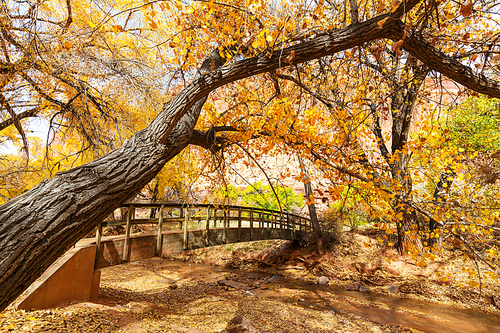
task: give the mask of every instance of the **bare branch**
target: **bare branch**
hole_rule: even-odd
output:
[[[66,0],[68,15],[66,22],[63,28],[63,33],[67,31],[69,28],[73,20],[72,17],[71,0]]]
[[[32,109],[19,113],[21,114],[17,114],[15,118],[12,117],[0,123],[0,131],[1,131],[10,126],[14,124],[18,121],[25,118],[34,117],[38,116],[40,109],[37,107]]]
[[[28,144],[25,132],[24,131],[15,112],[10,105],[2,93],[0,93],[0,103],[8,112],[11,116],[11,118],[15,126],[22,138],[23,144],[24,145],[23,150],[25,150],[26,155],[28,160],[29,158],[29,153]]]
[[[358,11],[357,0],[349,0],[351,16],[351,24],[357,24],[359,21],[359,15]]]

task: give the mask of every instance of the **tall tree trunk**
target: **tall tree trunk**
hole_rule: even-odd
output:
[[[445,200],[443,193],[449,191],[456,175],[456,172],[451,169],[447,168],[441,175],[433,195],[433,202],[437,204],[439,201],[444,202]],[[433,218],[429,218],[429,231],[428,243],[431,248],[434,244],[441,245],[442,236],[440,233],[439,237],[433,237],[433,233],[440,229],[439,223]]]
[[[156,180],[154,188],[153,193],[151,200],[151,203],[155,203],[157,199],[159,192],[159,182],[160,181]],[[157,209],[155,208],[151,208],[150,213],[150,218],[155,218]]]
[[[324,247],[321,227],[319,223],[316,210],[315,203],[314,195],[312,189],[311,180],[307,169],[299,153],[297,154],[302,173],[304,174],[303,178],[303,182],[305,191],[306,201],[310,217],[314,241],[315,239],[316,250],[318,254],[324,254]]]
[[[399,185],[398,196],[393,202],[394,212],[396,217],[397,233],[398,240],[397,247],[399,253],[404,254],[407,250],[408,241],[405,233],[410,230],[415,221],[415,215],[409,212],[405,201],[410,198],[412,190],[412,183],[411,176],[408,169],[409,155],[403,152],[408,140],[410,126],[418,93],[430,69],[426,65],[416,66],[414,61],[408,61],[406,68],[408,73],[413,72],[413,78],[408,82],[397,83],[397,76],[391,87],[392,92],[391,101],[391,107],[392,123],[391,132],[392,142],[390,152],[387,148],[382,133],[382,125],[374,104],[370,106],[375,121],[373,132],[378,139],[379,149],[381,154],[385,159],[390,169],[392,179],[397,181]]]

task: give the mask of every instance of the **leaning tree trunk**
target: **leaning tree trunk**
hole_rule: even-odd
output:
[[[70,170],[58,173],[54,178],[42,181],[38,186],[0,206],[0,289],[0,311],[6,307],[52,264],[55,260],[125,201],[134,196],[160,171],[165,164],[187,146],[201,109],[207,98],[207,93],[198,94],[198,101],[188,103],[192,96],[185,97],[182,93],[165,105],[161,112],[148,128],[140,131],[124,142],[122,147],[92,162]],[[205,72],[222,65],[222,59],[216,50],[200,69]],[[180,113],[184,115],[177,121],[171,121]],[[202,76],[200,72],[194,80]]]
[[[92,162],[58,174],[54,178],[43,181],[34,188],[0,206],[0,312],[4,309],[62,254],[121,204],[139,192],[161,169],[163,165],[188,145],[190,137],[208,93],[217,88],[241,79],[276,70],[282,67],[298,64],[359,46],[376,39],[389,38],[396,41],[403,40],[402,47],[433,69],[474,90],[495,97],[500,97],[500,83],[489,79],[485,75],[475,73],[468,67],[442,53],[417,32],[412,30],[405,34],[405,25],[398,19],[421,0],[408,0],[390,13],[382,14],[365,22],[352,24],[344,29],[325,31],[313,36],[304,36],[301,42],[268,55],[264,52],[257,56],[235,62],[229,66],[214,70],[219,65],[210,61],[186,88],[166,104],[150,125],[125,141],[122,147]],[[294,59],[287,63],[282,59]]]

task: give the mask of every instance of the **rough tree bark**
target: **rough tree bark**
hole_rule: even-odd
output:
[[[138,132],[124,143],[122,147],[88,164],[57,174],[54,178],[43,181],[34,188],[0,206],[0,312],[4,309],[62,254],[121,204],[139,192],[161,169],[165,163],[176,155],[189,144],[190,137],[206,98],[211,91],[232,82],[290,65],[282,60],[294,54],[293,64],[297,64],[352,48],[380,38],[401,39],[404,32],[404,25],[399,19],[404,13],[420,2],[420,0],[409,0],[391,13],[380,15],[365,22],[353,24],[343,29],[319,32],[313,37],[301,38],[299,43],[272,53],[270,57],[263,54],[236,62],[215,70],[202,70],[187,87],[165,105],[162,110],[147,128]],[[416,32],[409,32],[402,46],[431,68],[476,91],[500,98],[500,84],[474,72],[469,68],[450,58],[435,48]]]

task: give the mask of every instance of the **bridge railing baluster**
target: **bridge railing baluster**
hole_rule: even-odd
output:
[[[253,234],[254,230],[253,232],[254,216],[254,212],[253,208],[251,208],[250,213],[250,240],[253,241]]]
[[[184,219],[185,217],[183,228],[183,249],[186,250],[188,249],[188,230],[189,216],[189,212],[188,208],[184,208],[182,211],[184,212]]]
[[[240,206],[238,209],[238,224],[237,239],[239,243],[241,240],[241,236],[242,218],[242,211]]]
[[[162,254],[162,243],[163,239],[162,234],[163,225],[163,221],[164,205],[161,205],[159,211],[159,215],[157,227],[157,239],[156,254],[157,256],[161,256]]]
[[[100,222],[97,228],[96,233],[96,258],[95,263],[97,263],[97,258],[99,257],[101,248],[101,244],[103,225],[105,223],[101,222]]]
[[[205,240],[206,246],[209,246],[209,231],[210,213],[210,206],[207,207],[206,216],[206,221],[205,230],[206,228],[205,236]]]
[[[279,216],[280,233],[280,237],[281,236],[283,235],[284,225],[284,216],[282,212],[281,212]]]
[[[223,211],[223,243],[226,244],[227,244],[227,212],[225,208]]]
[[[135,216],[135,210],[133,209],[133,205],[130,205],[128,209],[127,218],[126,228],[126,232],[123,249],[122,258],[125,262],[129,260],[129,254],[128,256],[129,251],[130,235],[132,220]]]

